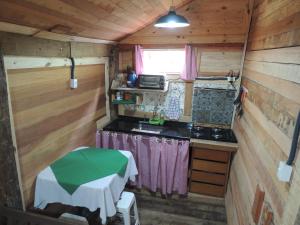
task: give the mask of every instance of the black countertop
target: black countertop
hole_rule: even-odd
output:
[[[166,121],[164,125],[162,126],[157,126],[161,131],[159,134],[147,133],[135,131],[132,131],[133,128],[139,129],[139,121],[143,121],[143,119],[141,118],[128,117],[124,116],[118,116],[120,117],[113,121],[103,128],[104,132],[105,131],[124,132],[129,133],[139,134],[153,136],[170,138],[181,139],[189,140],[191,137],[191,125],[190,123],[171,121]]]
[[[140,118],[131,117],[123,116],[118,116],[120,117],[113,121],[103,128],[104,131],[123,132],[128,133],[145,135],[152,136],[163,137],[177,139],[182,139],[186,140],[193,139],[199,139],[213,141],[232,143],[238,143],[234,133],[231,129],[222,129],[211,127],[206,127],[202,126],[198,127],[193,127],[192,123],[181,122],[173,121],[166,121],[163,126],[149,125],[144,119]],[[141,124],[142,121],[142,126],[150,127],[153,130],[159,130],[159,133],[146,133],[142,131],[139,131]],[[222,131],[221,132],[221,137],[214,137],[219,134],[214,132],[218,130]],[[196,135],[201,134],[200,137]],[[134,127],[136,129],[133,131]]]

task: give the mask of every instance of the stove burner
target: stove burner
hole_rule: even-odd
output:
[[[193,136],[197,138],[202,137],[204,133],[202,132],[195,132],[194,131]]]
[[[231,129],[224,129],[217,127],[205,127],[197,125],[194,125],[190,131],[190,133],[192,138],[207,140],[221,141],[224,142],[231,142],[235,143],[237,142],[234,134]]]
[[[205,128],[200,126],[196,126],[192,128],[194,129],[192,130],[197,131],[204,131]]]
[[[222,132],[222,129],[220,128],[212,128],[212,130],[214,133],[218,133]]]
[[[212,134],[212,137],[215,139],[219,139],[223,137],[223,135],[221,134]]]

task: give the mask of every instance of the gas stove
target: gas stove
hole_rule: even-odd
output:
[[[212,127],[197,126],[193,126],[191,130],[191,138],[209,140],[226,142],[237,143],[237,140],[234,133],[231,129],[227,129]]]

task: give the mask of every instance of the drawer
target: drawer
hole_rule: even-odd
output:
[[[213,184],[224,185],[226,180],[226,176],[225,175],[210,173],[199,171],[192,171],[191,176],[191,180],[194,181],[200,181]]]
[[[193,158],[205,159],[215,161],[223,162],[227,162],[229,161],[230,153],[225,151],[212,150],[208,150],[204,149],[193,148]]]
[[[215,196],[220,197],[224,197],[225,188],[224,186],[220,186],[209,184],[195,182],[191,182],[190,191],[190,192],[202,194],[207,195]]]
[[[209,161],[194,159],[193,158],[192,165],[192,169],[194,169],[209,172],[217,173],[221,173],[226,174],[227,172],[227,165],[226,163],[222,163]]]

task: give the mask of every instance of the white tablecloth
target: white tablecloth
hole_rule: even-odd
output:
[[[71,195],[62,188],[58,183],[50,167],[48,167],[39,173],[37,177],[35,192],[35,197],[34,206],[38,208],[44,209],[48,203],[58,202],[74,206],[79,206],[88,208],[90,211],[94,211],[98,208],[100,208],[100,218],[102,219],[102,223],[105,224],[107,217],[110,217],[116,214],[116,209],[115,204],[119,199],[120,195],[124,189],[125,185],[129,179],[135,182],[135,177],[138,173],[134,159],[132,155],[129,151],[124,151],[118,150],[129,159],[124,177],[120,177],[117,173],[82,185]]]

